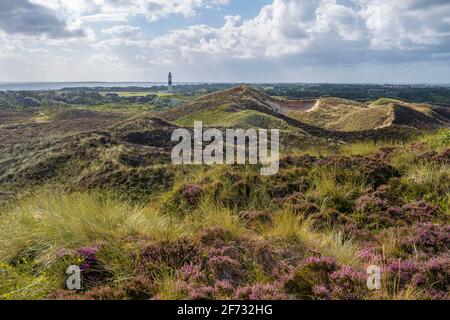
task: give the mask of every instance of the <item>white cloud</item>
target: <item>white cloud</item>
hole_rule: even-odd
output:
[[[131,37],[135,36],[140,33],[140,29],[139,27],[135,27],[128,25],[117,25],[110,28],[104,29],[103,28],[102,32],[109,35],[119,37]]]
[[[449,39],[444,39],[450,35],[450,25],[445,26],[445,18],[450,16],[450,3],[443,1],[410,0],[398,1],[372,0],[360,0],[362,6],[361,11],[362,18],[365,19],[372,46],[378,49],[400,48],[404,49],[411,48],[415,46],[439,44]]]
[[[316,55],[319,62],[322,57],[339,57],[349,53],[361,58],[365,56],[376,58],[378,50],[397,50],[411,51],[424,49],[433,50],[433,46],[449,46],[450,30],[448,19],[450,12],[450,5],[444,1],[410,0],[401,1],[379,0],[360,0],[348,1],[326,0],[274,0],[272,4],[264,7],[255,18],[243,21],[239,16],[226,17],[224,26],[216,28],[204,25],[191,26],[181,30],[176,30],[152,40],[151,46],[164,52],[178,52],[181,57],[193,62],[200,55],[206,56],[213,60],[233,58],[238,59],[281,59],[285,56],[297,55],[301,56]]]
[[[132,16],[143,15],[150,21],[155,21],[173,14],[178,14],[186,17],[190,17],[196,15],[196,9],[203,7],[219,6],[228,4],[230,0],[75,0],[31,0],[32,2],[46,6],[72,19],[79,18],[87,15],[99,17],[114,17],[123,20]]]
[[[0,56],[17,54],[24,58],[37,54],[40,47],[53,57],[48,63],[58,61],[64,50],[70,50],[70,59],[66,58],[63,70],[67,70],[78,64],[77,73],[103,69],[103,74],[111,74],[133,70],[153,70],[169,68],[200,71],[208,74],[210,68],[221,68],[231,73],[242,74],[246,66],[274,68],[289,68],[294,75],[297,69],[306,66],[352,66],[370,63],[391,63],[431,61],[443,61],[450,51],[450,2],[442,0],[275,0],[269,5],[262,7],[253,18],[245,19],[239,16],[227,16],[219,27],[204,24],[192,25],[177,30],[165,31],[156,36],[148,36],[154,21],[174,15],[178,18],[196,16],[198,9],[229,4],[228,0],[30,0],[57,13],[60,20],[65,22],[66,30],[84,30],[84,38],[58,39],[28,39],[23,35],[8,36],[0,31]],[[149,28],[143,26],[142,17],[147,19]],[[140,17],[137,27],[135,17]]]

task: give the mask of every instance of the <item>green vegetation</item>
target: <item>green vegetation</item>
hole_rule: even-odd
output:
[[[378,100],[366,105],[349,100],[325,98],[319,100],[314,107],[306,111],[298,111],[294,110],[290,111],[289,115],[294,118],[301,121],[328,129],[332,130],[348,132],[357,132],[371,130],[375,130],[397,126],[410,130],[410,129],[437,128],[449,122],[449,116],[440,109],[426,104],[412,104],[397,100],[384,98]]]
[[[90,108],[43,111],[32,115],[8,112],[0,117],[0,148],[0,299],[400,299],[448,299],[450,192],[450,129],[443,124],[441,129],[416,128],[413,136],[389,140],[376,129],[362,140],[340,141],[338,133],[307,125],[286,116],[289,102],[272,98],[244,86],[193,100],[185,106],[163,114],[132,112],[114,112]],[[171,133],[178,126],[192,127],[193,121],[203,121],[206,127],[279,128],[293,147],[283,149],[279,174],[267,177],[260,175],[258,166],[173,166],[170,161]],[[66,270],[71,264],[82,267],[83,290],[71,292],[65,288]],[[366,267],[375,264],[383,269],[382,290],[372,292],[366,288]],[[324,99],[323,110],[338,112],[349,102],[339,99]],[[356,112],[372,109],[355,102]]]
[[[275,117],[257,111],[249,110],[236,110],[233,105],[226,105],[210,110],[203,110],[197,111],[176,121],[175,123],[181,126],[192,126],[195,121],[202,121],[204,126],[213,127],[224,127],[248,129],[249,128],[262,128],[266,129],[275,128],[282,130],[298,131],[297,129],[287,124],[283,121]]]

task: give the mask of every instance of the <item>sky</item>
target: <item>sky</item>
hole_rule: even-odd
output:
[[[424,83],[450,83],[450,0],[162,0],[0,0],[0,82],[95,81],[143,81],[154,82],[165,81],[169,71],[173,73],[175,82],[239,82]]]

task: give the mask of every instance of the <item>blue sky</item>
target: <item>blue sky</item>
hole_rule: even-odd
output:
[[[353,82],[450,83],[450,1],[444,0],[152,0],[0,0],[0,81],[163,81],[169,71],[173,71],[176,81],[245,82]]]
[[[172,16],[149,23],[145,16],[141,16],[133,17],[129,20],[130,24],[138,26],[144,31],[147,36],[155,36],[163,34],[168,31],[187,27],[191,25],[200,24],[205,24],[216,27],[220,27],[223,23],[223,18],[228,15],[241,15],[241,16],[249,19],[255,16],[259,13],[260,8],[264,5],[271,4],[270,0],[263,1],[259,0],[248,1],[230,1],[229,5],[210,8],[197,8],[195,16],[189,17]],[[115,26],[115,21],[103,23],[104,26]]]
[[[259,11],[263,6],[271,4],[272,0],[231,0],[228,5],[209,8],[199,8],[197,11],[195,16],[186,18],[172,17],[156,21],[152,23],[148,23],[147,19],[141,16],[131,19],[131,23],[137,25],[145,32],[147,36],[157,36],[165,33],[169,31],[183,28],[197,24],[204,24],[215,27],[219,27],[223,25],[224,17],[230,15],[239,15],[246,19],[250,19],[258,15]]]

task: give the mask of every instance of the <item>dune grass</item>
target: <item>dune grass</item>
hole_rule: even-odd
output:
[[[340,264],[364,270],[367,263],[358,255],[364,247],[364,241],[345,231],[339,225],[317,220],[322,213],[333,212],[351,221],[355,214],[355,204],[358,198],[370,191],[372,182],[357,170],[322,165],[309,168],[284,168],[279,177],[265,178],[259,177],[257,168],[249,166],[239,167],[214,166],[182,167],[177,170],[171,190],[155,194],[145,202],[134,202],[116,194],[99,191],[83,192],[66,192],[43,188],[2,209],[0,222],[0,299],[41,299],[63,287],[66,266],[74,261],[61,259],[61,253],[102,244],[97,256],[102,265],[112,276],[113,282],[118,286],[135,276],[140,262],[141,243],[170,243],[183,239],[198,243],[207,229],[217,228],[228,234],[233,240],[272,244],[290,250],[290,259],[301,260],[311,255],[332,258]],[[445,221],[450,208],[449,165],[428,160],[418,161],[413,146],[417,141],[402,143],[357,143],[343,147],[341,153],[351,156],[358,155],[371,156],[384,147],[399,147],[400,151],[387,160],[400,171],[402,177],[386,182],[398,201],[409,204],[422,199],[440,209],[434,222]],[[161,265],[154,275],[156,297],[162,299],[186,299],[186,295],[178,290],[178,279],[174,268]],[[422,289],[412,286],[396,286],[396,280],[386,279],[389,285],[381,291],[367,295],[366,299],[410,299],[423,297]],[[275,201],[268,191],[276,184],[292,189],[289,194],[297,194],[302,201],[315,207],[317,212],[312,214],[291,204],[287,205]],[[378,246],[382,251],[380,263],[406,253],[399,248],[404,235],[387,230]],[[440,151],[448,147],[448,131],[441,131],[418,138],[424,152],[434,148]],[[246,261],[249,270],[248,283],[268,283],[273,278],[255,261]],[[249,224],[240,215],[242,211],[267,212],[272,216],[270,223]],[[199,191],[194,201],[186,200],[183,192],[193,184]],[[305,186],[301,193],[288,184],[283,184],[285,178],[290,184],[304,178]]]
[[[395,145],[395,142],[381,141],[364,141],[362,142],[358,142],[344,145],[341,149],[341,152],[346,155],[360,155],[364,156],[371,155],[377,153],[380,149],[394,145]]]

